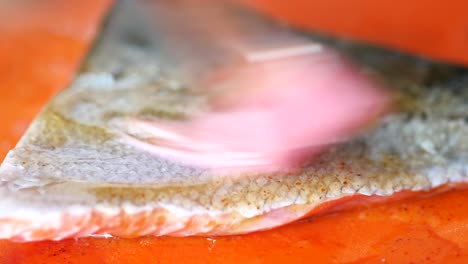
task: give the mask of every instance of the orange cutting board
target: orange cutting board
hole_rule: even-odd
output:
[[[424,193],[403,200],[371,205],[364,203],[340,213],[329,213],[310,220],[263,232],[240,236],[209,238],[152,238],[120,239],[88,238],[55,242],[15,243],[0,240],[0,263],[156,263],[371,263],[468,263],[468,188],[462,186],[443,192]],[[42,106],[71,80],[97,31],[98,25],[110,4],[109,0],[82,0],[78,1],[41,1],[34,10],[26,7],[12,7],[0,9],[0,17],[9,19],[10,23],[0,25],[0,150],[0,160],[12,148]]]
[[[367,42],[412,53],[439,60],[451,61],[460,64],[468,65],[468,0],[451,0],[447,1],[437,0],[305,0],[237,0],[277,19],[305,29]]]

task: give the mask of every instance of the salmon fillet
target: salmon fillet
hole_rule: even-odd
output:
[[[200,73],[238,61],[214,44],[198,39],[180,48],[182,56],[170,52],[172,43],[179,43],[178,34],[187,33],[181,25],[175,26],[176,36],[160,39],[168,34],[166,24],[155,29],[148,26],[152,16],[167,16],[170,22],[180,21],[185,15],[197,16],[198,9],[188,9],[185,13],[163,1],[145,6],[122,2],[116,7],[93,50],[72,84],[53,99],[38,116],[15,148],[10,151],[0,169],[0,238],[27,241],[96,235],[111,235],[127,237],[147,235],[165,235],[174,236],[239,234],[276,227],[303,217],[322,204],[355,195],[389,196],[404,190],[415,191],[429,189],[449,183],[467,182],[468,175],[468,71],[363,45],[302,34],[235,7],[226,5],[206,7],[212,13],[232,21],[231,27],[251,46],[269,44],[272,39],[284,41],[283,45],[305,45],[320,43],[334,47],[355,60],[366,72],[393,87],[400,110],[387,116],[377,124],[351,141],[334,146],[315,159],[312,165],[301,169],[280,171],[273,173],[255,173],[212,170],[175,161],[167,157],[152,154],[126,144],[121,139],[122,132],[143,141],[146,136],[130,129],[123,131],[114,124],[133,117],[148,120],[182,120],[194,113],[206,111],[209,92],[191,85]]]

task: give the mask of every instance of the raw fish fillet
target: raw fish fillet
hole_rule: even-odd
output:
[[[388,115],[377,124],[350,141],[336,145],[315,158],[312,164],[304,168],[266,173],[208,169],[144,151],[124,143],[121,133],[145,141],[145,135],[132,131],[123,131],[117,124],[129,119],[156,120],[181,120],[195,113],[206,111],[209,92],[196,86],[198,76],[224,65],[236,63],[237,59],[224,52],[222,47],[197,38],[188,45],[179,45],[178,39],[184,27],[170,28],[177,31],[171,40],[167,26],[161,24],[155,30],[146,20],[167,16],[166,21],[185,23],[191,19],[187,14],[197,17],[200,8],[178,13],[176,7],[181,1],[157,1],[147,6],[121,2],[115,8],[94,49],[71,85],[55,97],[37,117],[16,147],[10,151],[0,169],[0,238],[27,241],[96,235],[111,235],[127,237],[150,235],[162,236],[221,235],[239,234],[276,227],[301,218],[324,203],[358,195],[390,196],[403,190],[414,191],[431,189],[443,185],[468,181],[468,73],[466,69],[443,65],[367,46],[302,34],[230,5],[200,7],[236,23],[230,25],[251,48],[258,44],[263,50],[266,45],[278,46],[330,45],[354,60],[368,73],[393,88],[399,111]]]

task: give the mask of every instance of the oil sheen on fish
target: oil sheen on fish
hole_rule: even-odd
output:
[[[321,204],[358,194],[388,196],[403,190],[425,190],[449,183],[467,182],[468,175],[468,72],[464,69],[439,64],[367,46],[302,34],[258,16],[225,4],[180,8],[182,1],[158,1],[135,4],[128,2],[118,3],[93,50],[72,84],[53,99],[37,117],[16,147],[10,151],[0,170],[0,238],[25,241],[108,234],[118,236],[165,235],[174,236],[239,234],[271,228],[299,219]],[[214,88],[203,89],[200,79],[214,69],[239,63],[239,54],[280,47],[305,47],[306,52],[321,43],[335,47],[362,65],[363,70],[387,83],[396,91],[400,111],[385,117],[378,125],[352,140],[329,149],[314,160],[313,165],[297,170],[262,174],[241,172],[236,175],[222,175],[230,172],[213,171],[175,161],[169,158],[152,154],[122,143],[114,122],[128,118],[155,120],[181,120],[194,113],[206,111],[207,99]],[[212,42],[195,33],[209,33],[209,29],[183,26],[207,15],[222,17],[229,23],[219,30],[237,32],[239,41]],[[232,44],[240,53],[226,52],[233,49]]]

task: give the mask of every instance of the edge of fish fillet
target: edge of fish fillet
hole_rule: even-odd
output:
[[[298,219],[311,211],[313,207],[306,205],[293,205],[271,211],[262,215],[250,218],[239,215],[219,212],[208,212],[197,214],[167,205],[159,208],[129,206],[100,208],[94,208],[74,206],[64,211],[52,211],[43,212],[36,210],[23,210],[20,216],[8,219],[0,219],[0,238],[19,241],[58,240],[66,238],[96,235],[126,237],[132,237],[149,235],[158,236],[181,236],[204,235],[208,236],[241,234],[268,229],[285,224]]]
[[[0,219],[0,239],[7,239],[20,242],[48,240],[59,240],[67,238],[90,236],[102,236],[133,237],[150,235],[155,236],[172,236],[176,237],[189,236],[209,236],[242,234],[257,231],[266,230],[286,224],[302,218],[326,202],[315,205],[301,205],[295,204],[272,210],[266,213],[252,217],[248,217],[238,214],[218,212],[206,212],[198,214],[168,205],[163,205],[159,207],[126,205],[119,207],[109,207],[101,206],[87,207],[74,205],[64,210],[44,210],[29,208],[12,209],[17,215]],[[328,200],[338,202],[343,198],[348,198],[354,195],[346,195],[342,197]],[[1,205],[3,211],[8,209]]]

